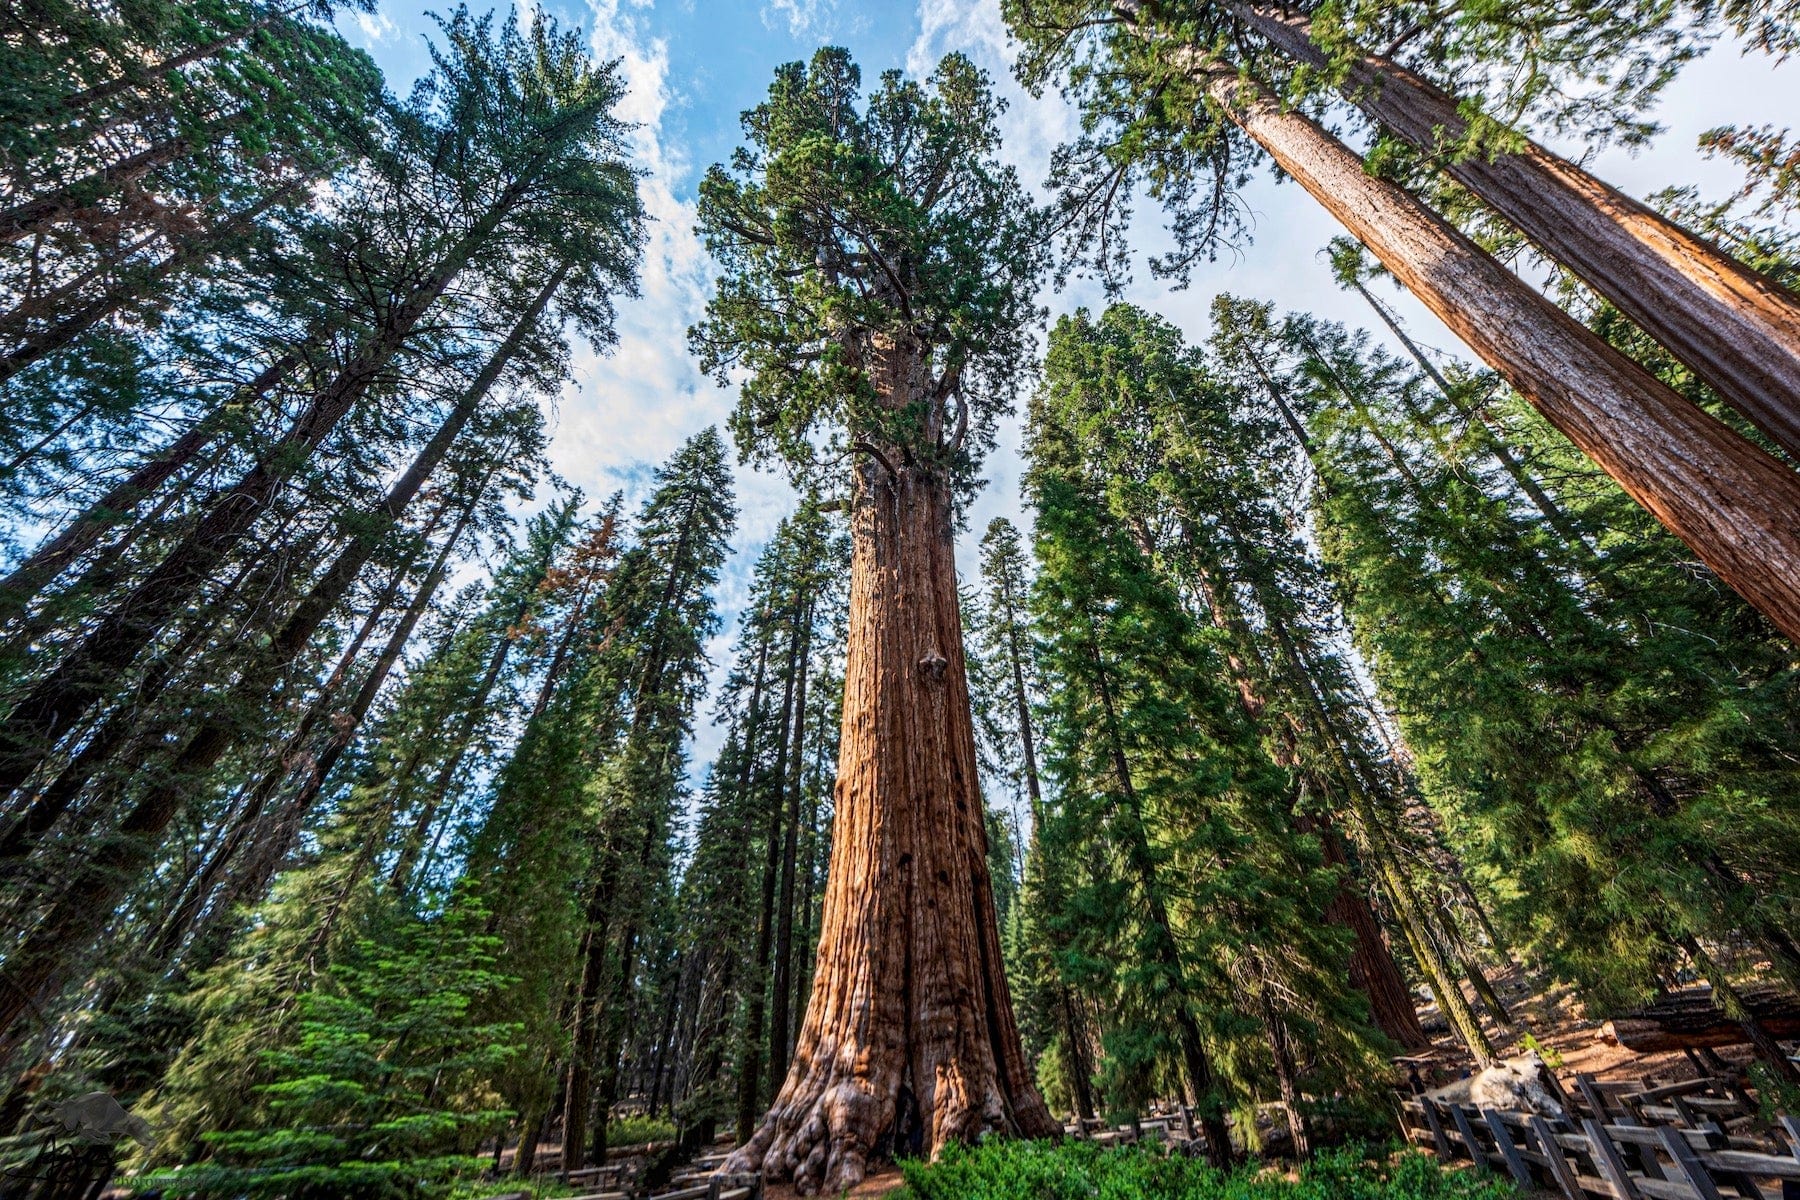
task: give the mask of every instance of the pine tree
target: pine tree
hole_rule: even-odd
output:
[[[1083,316],[1059,322],[1033,415],[1031,488],[1038,519],[1038,618],[1053,724],[1048,746],[1056,790],[1055,815],[1046,819],[1045,852],[1077,865],[1061,920],[1074,982],[1097,994],[1115,1019],[1104,1031],[1103,1085],[1116,1109],[1133,1109],[1149,1099],[1160,1063],[1173,1061],[1198,1108],[1211,1157],[1222,1162],[1232,1153],[1223,1121],[1234,1090],[1270,1078],[1289,1111],[1297,1147],[1307,1145],[1298,1062],[1333,1058],[1341,1079],[1369,1078],[1374,1051],[1360,998],[1342,984],[1348,938],[1318,922],[1340,885],[1313,838],[1294,829],[1290,775],[1268,755],[1241,705],[1225,656],[1194,620],[1157,562],[1161,542],[1132,493],[1142,477],[1107,470],[1116,461],[1155,463],[1154,410],[1092,368],[1102,362],[1125,377],[1168,365],[1146,362],[1144,344],[1103,343]],[[1121,310],[1113,329],[1131,322]]]
[[[510,22],[498,32],[464,13],[447,20],[434,83],[390,119],[396,140],[365,165],[377,203],[318,225],[327,238],[352,238],[352,271],[378,260],[373,277],[396,289],[370,327],[346,326],[342,364],[315,374],[290,424],[246,461],[236,484],[187,498],[190,514],[153,548],[141,524],[132,533],[156,554],[96,619],[78,628],[46,670],[22,688],[6,725],[8,783],[22,785],[87,712],[101,709],[123,671],[185,619],[183,606],[208,593],[258,519],[259,499],[278,512],[291,503],[296,545],[315,556],[318,525],[343,542],[329,567],[310,557],[280,556],[251,560],[249,581],[263,588],[297,588],[310,571],[320,571],[272,630],[214,650],[210,686],[222,692],[226,708],[198,712],[176,736],[169,769],[134,795],[96,807],[117,811],[113,836],[90,866],[57,885],[32,935],[5,966],[16,1005],[49,1000],[74,964],[66,948],[92,941],[118,898],[152,865],[165,833],[243,734],[231,707],[252,707],[299,658],[354,584],[425,481],[461,441],[481,431],[500,435],[494,449],[527,464],[539,443],[534,413],[486,416],[479,411],[490,388],[504,377],[537,384],[556,381],[565,367],[561,346],[537,326],[540,314],[554,310],[602,344],[610,337],[609,291],[629,284],[639,218],[629,169],[617,160],[618,127],[607,114],[619,91],[611,69],[594,68],[577,41],[539,20],[527,33]],[[436,433],[363,523],[310,510],[292,488],[312,452],[374,419],[358,402],[388,386],[386,372],[426,349],[451,352],[446,368],[479,354],[482,364],[451,398]],[[468,309],[473,346],[444,346],[435,334],[412,339],[421,319],[465,271],[482,274],[485,310]],[[451,163],[430,149],[447,143],[500,146],[496,172],[458,180],[450,170],[415,172],[423,162]],[[205,660],[155,662],[138,684],[137,705],[154,698],[178,674]],[[468,204],[435,208],[423,197],[460,192]],[[9,1044],[22,1035],[21,1010],[5,1010]],[[464,107],[486,102],[486,120],[469,121]],[[257,579],[256,572],[286,568],[299,577]]]
[[[441,1196],[482,1165],[472,1154],[508,1117],[487,1082],[517,1051],[517,1026],[476,1024],[469,1015],[483,998],[513,982],[498,969],[497,939],[479,932],[486,913],[458,898],[443,912],[427,918],[390,912],[333,956],[329,966],[294,1001],[289,1040],[264,1052],[255,1093],[258,1122],[235,1113],[237,1129],[207,1136],[208,1157],[202,1164],[149,1174],[144,1182],[194,1195],[323,1197],[332,1196]]]
[[[1784,977],[1791,977],[1790,923],[1772,861],[1709,830],[1755,825],[1759,847],[1782,845],[1794,835],[1749,797],[1785,769],[1760,756],[1788,737],[1783,717],[1769,724],[1758,697],[1784,695],[1791,684],[1755,625],[1729,615],[1730,601],[1674,567],[1680,556],[1650,528],[1603,541],[1600,578],[1569,577],[1562,538],[1542,520],[1536,528],[1448,449],[1438,409],[1390,371],[1375,370],[1339,332],[1294,319],[1285,333],[1294,355],[1316,375],[1303,404],[1320,432],[1322,544],[1342,584],[1356,630],[1408,743],[1425,792],[1450,818],[1452,832],[1501,899],[1501,915],[1520,942],[1580,980],[1600,1008],[1641,999],[1664,962],[1695,936],[1752,939]],[[1737,725],[1729,769],[1707,750],[1724,710]],[[1558,501],[1584,525],[1586,501],[1569,491]]]
[[[685,742],[704,681],[705,645],[717,622],[711,593],[736,518],[723,440],[710,428],[687,442],[656,475],[656,488],[637,517],[634,546],[623,555],[609,586],[603,616],[604,638],[580,690],[591,707],[580,714],[591,751],[577,760],[574,786],[591,794],[590,863],[577,893],[587,896],[577,963],[564,1108],[564,1167],[579,1167],[588,1151],[589,1129],[595,1158],[604,1161],[607,1121],[618,1092],[621,1048],[637,996],[640,955],[656,888],[668,882],[671,831],[685,768]]]

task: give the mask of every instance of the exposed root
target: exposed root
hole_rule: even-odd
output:
[[[727,1172],[761,1171],[767,1182],[791,1180],[798,1194],[809,1195],[824,1191],[834,1194],[863,1181],[874,1145],[887,1123],[881,1112],[893,1106],[881,1104],[866,1081],[846,1080],[831,1086],[813,1103],[777,1103],[750,1140],[731,1155],[724,1168]]]

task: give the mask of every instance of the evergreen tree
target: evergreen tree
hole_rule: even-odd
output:
[[[723,270],[705,320],[689,334],[705,366],[720,380],[744,368],[734,429],[743,453],[816,478],[818,450],[854,457],[851,494],[852,565],[839,786],[819,964],[791,1072],[761,1126],[731,1162],[810,1192],[855,1184],[870,1156],[920,1138],[924,1150],[992,1128],[1041,1135],[1054,1131],[1023,1062],[1000,958],[964,663],[951,540],[955,504],[1013,391],[1040,261],[1037,215],[1012,172],[996,164],[998,106],[979,70],[952,54],[922,83],[890,71],[864,96],[860,73],[842,49],[780,68],[766,102],[744,116],[748,146],[702,181],[700,225]]]
[[[1572,574],[1563,536],[1463,463],[1441,431],[1457,415],[1334,330],[1295,318],[1279,334],[1296,362],[1312,376],[1295,393],[1319,436],[1321,543],[1342,587],[1357,635],[1403,733],[1425,793],[1447,814],[1454,839],[1496,895],[1514,940],[1578,979],[1600,1008],[1641,1000],[1665,962],[1695,937],[1752,939],[1784,978],[1791,977],[1791,942],[1780,869],[1762,854],[1794,836],[1755,793],[1787,770],[1773,754],[1785,740],[1789,670],[1751,614],[1675,565],[1681,557],[1653,528],[1598,541],[1588,576]],[[1555,498],[1580,527],[1591,518],[1579,489]],[[1754,827],[1755,851],[1719,833]],[[1607,487],[1599,502],[1617,506],[1623,499]]]
[[[1061,921],[1073,982],[1099,995],[1114,1019],[1103,1032],[1102,1085],[1114,1107],[1133,1110],[1150,1099],[1162,1064],[1173,1064],[1199,1110],[1210,1154],[1221,1162],[1232,1153],[1223,1120],[1234,1091],[1270,1078],[1289,1111],[1297,1147],[1307,1145],[1299,1062],[1334,1060],[1333,1079],[1369,1078],[1374,1054],[1361,1001],[1342,984],[1347,939],[1317,922],[1339,885],[1314,839],[1294,831],[1288,774],[1269,758],[1241,707],[1219,645],[1199,628],[1156,563],[1157,546],[1130,509],[1132,480],[1101,472],[1116,456],[1111,440],[1144,454],[1149,410],[1092,401],[1122,391],[1083,370],[1088,333],[1079,317],[1059,323],[1032,422],[1032,496],[1037,512],[1039,574],[1036,604],[1053,725],[1046,741],[1057,798],[1045,829],[1046,851],[1076,866]],[[1129,351],[1108,358],[1131,372]]]
[[[1237,46],[1216,11],[1193,14],[1156,7],[1079,1],[1066,4],[1012,4],[1007,9],[1013,30],[1027,45],[1019,72],[1036,89],[1062,75],[1085,115],[1082,138],[1061,152],[1050,180],[1060,194],[1071,259],[1096,258],[1107,271],[1121,266],[1126,252],[1116,227],[1138,177],[1170,208],[1178,249],[1155,265],[1180,277],[1243,226],[1234,200],[1249,142],[1308,190],[1401,281],[1570,439],[1790,637],[1800,636],[1799,476],[1760,447],[1706,414],[1572,320],[1404,187],[1375,175],[1357,152],[1300,108],[1286,106],[1252,56],[1227,57],[1218,47]]]
[[[479,931],[486,913],[458,898],[441,914],[425,917],[387,912],[374,928],[341,950],[294,1002],[291,1039],[264,1052],[254,1125],[237,1113],[237,1130],[206,1135],[209,1158],[200,1165],[149,1174],[142,1183],[195,1195],[317,1197],[441,1196],[482,1165],[472,1154],[507,1118],[488,1082],[517,1051],[517,1026],[477,1024],[469,1015],[483,998],[513,982],[497,969],[497,939]]]
[[[52,1000],[76,963],[67,948],[92,943],[117,901],[153,864],[167,832],[243,734],[229,706],[255,704],[307,649],[428,477],[461,436],[480,428],[484,394],[512,367],[533,384],[560,377],[563,352],[536,327],[554,292],[561,296],[554,309],[603,344],[610,336],[609,291],[629,285],[640,220],[629,169],[617,159],[620,128],[607,113],[620,91],[612,69],[594,67],[577,40],[540,20],[525,32],[509,21],[500,31],[461,12],[447,21],[436,73],[388,122],[395,139],[362,164],[373,203],[315,224],[327,242],[316,261],[348,270],[359,293],[389,288],[370,313],[354,304],[322,343],[302,343],[323,355],[286,428],[245,456],[235,483],[186,496],[187,513],[160,537],[154,513],[131,532],[147,555],[128,584],[107,583],[118,600],[71,630],[39,673],[22,680],[5,729],[7,787],[27,786],[87,713],[104,715],[109,698],[131,698],[124,715],[205,659],[162,656],[132,677],[144,651],[178,631],[214,659],[209,688],[227,707],[190,715],[173,740],[168,769],[125,798],[100,806],[115,823],[103,852],[55,886],[34,929],[5,966],[13,1007],[0,1006],[9,1046],[26,1034],[29,1006]],[[363,524],[313,510],[297,485],[320,448],[386,423],[359,402],[389,387],[390,371],[433,349],[453,351],[445,366],[484,353],[486,364],[452,402],[437,433]],[[186,614],[233,565],[265,506],[276,516],[287,511],[300,554],[249,559],[240,574],[255,597],[292,588],[300,595],[272,629],[207,646],[207,626]],[[423,319],[441,301],[464,310],[475,346],[447,347]],[[498,442],[528,460],[537,442],[529,423]],[[345,539],[329,566],[316,558],[320,531]],[[298,363],[290,356],[286,369],[266,371],[272,388]],[[456,173],[480,158],[492,167]],[[92,740],[79,753],[95,760]],[[468,155],[441,153],[458,144]]]
[[[565,1168],[581,1166],[591,1128],[593,1156],[604,1161],[607,1121],[618,1094],[621,1048],[637,998],[642,942],[658,888],[669,883],[672,828],[686,766],[685,743],[704,682],[705,646],[717,622],[711,593],[736,518],[724,444],[717,431],[710,428],[689,440],[657,473],[655,489],[638,516],[633,543],[610,580],[601,619],[602,639],[577,693],[585,705],[577,719],[587,749],[576,761],[571,783],[590,797],[589,863],[577,891],[586,896],[577,966],[564,1106]]]

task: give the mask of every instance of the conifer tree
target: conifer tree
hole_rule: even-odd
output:
[[[1235,197],[1248,141],[1314,196],[1401,281],[1570,439],[1790,637],[1800,636],[1800,476],[1752,442],[1693,406],[1529,287],[1404,187],[1368,172],[1363,158],[1301,109],[1286,107],[1254,63],[1224,58],[1201,28],[1155,6],[1079,1],[1068,4],[1015,4],[1007,9],[1014,32],[1027,44],[1020,75],[1034,88],[1062,75],[1085,115],[1083,136],[1061,152],[1051,180],[1063,197],[1063,223],[1072,258],[1098,257],[1103,269],[1120,266],[1126,253],[1116,225],[1138,177],[1170,208],[1179,248],[1154,266],[1180,276],[1242,227]]]
[[[1141,1105],[1157,1062],[1173,1056],[1200,1111],[1210,1154],[1220,1161],[1231,1154],[1223,1123],[1235,1073],[1241,1085],[1268,1077],[1288,1110],[1297,1147],[1308,1143],[1297,1062],[1331,1056],[1347,1079],[1368,1078],[1372,1052],[1361,998],[1342,984],[1348,937],[1319,922],[1341,883],[1313,837],[1295,829],[1290,773],[1269,756],[1238,698],[1237,681],[1217,643],[1208,641],[1161,565],[1162,539],[1138,490],[1157,463],[1156,412],[1124,382],[1139,371],[1168,373],[1173,364],[1150,358],[1151,341],[1108,343],[1081,317],[1061,321],[1053,335],[1044,386],[1033,405],[1031,482],[1039,529],[1039,619],[1054,727],[1057,853],[1081,865],[1062,920],[1074,960],[1114,1012],[1131,1014],[1106,1031],[1105,1085],[1115,1106]],[[1244,1029],[1262,1031],[1264,1046],[1249,1052],[1240,1040]],[[1130,332],[1132,314],[1117,309],[1109,332]],[[1120,372],[1113,381],[1092,369],[1099,362]],[[1133,457],[1144,471],[1110,469]]]
[[[1036,216],[1015,176],[995,163],[997,101],[969,61],[950,55],[925,82],[890,72],[868,93],[847,53],[830,48],[779,70],[768,100],[743,118],[749,145],[702,182],[700,224],[724,271],[706,318],[690,335],[704,365],[724,383],[731,369],[746,371],[733,428],[746,455],[814,473],[817,435],[829,453],[851,456],[852,576],[837,808],[813,993],[788,1077],[762,1125],[731,1162],[812,1192],[856,1183],[870,1157],[916,1141],[926,1151],[994,1129],[1044,1135],[1054,1130],[1023,1061],[1001,964],[977,778],[951,542],[955,503],[1012,392],[1040,259]]]
[[[1296,396],[1319,433],[1321,543],[1342,586],[1356,632],[1404,734],[1425,793],[1449,816],[1452,832],[1495,892],[1516,940],[1578,979],[1599,1007],[1641,999],[1663,962],[1693,936],[1752,939],[1784,978],[1791,974],[1790,925],[1773,861],[1709,830],[1756,825],[1759,846],[1783,845],[1793,834],[1748,796],[1785,770],[1761,755],[1791,735],[1757,697],[1786,694],[1787,670],[1765,656],[1755,625],[1695,612],[1729,600],[1673,568],[1679,557],[1650,530],[1600,543],[1605,576],[1599,583],[1566,574],[1560,536],[1543,520],[1537,529],[1459,460],[1442,436],[1442,408],[1328,328],[1294,318],[1281,334],[1294,358],[1313,376]],[[1739,723],[1728,769],[1701,747],[1717,745],[1707,713],[1721,703]],[[1748,801],[1751,807],[1715,827],[1707,817]],[[1585,504],[1570,494],[1561,501],[1580,522]],[[1736,681],[1730,699],[1717,690],[1722,677]],[[1638,672],[1649,670],[1660,682],[1647,688]]]
[[[539,21],[529,36],[510,23],[499,32],[463,13],[446,22],[434,86],[421,90],[416,104],[394,121],[405,140],[381,158],[375,180],[402,199],[419,195],[415,168],[453,161],[436,150],[446,136],[478,159],[492,150],[496,169],[467,179],[440,178],[423,194],[463,194],[464,203],[426,213],[418,203],[397,205],[397,214],[372,207],[362,217],[402,217],[402,228],[387,227],[389,259],[375,272],[390,290],[338,370],[322,372],[287,429],[232,484],[205,498],[195,525],[11,706],[0,748],[0,782],[8,791],[22,784],[69,730],[102,699],[113,672],[128,668],[184,603],[200,590],[249,529],[256,515],[392,366],[425,316],[469,272],[487,273],[499,298],[515,294],[517,270],[553,272],[559,259],[576,267],[571,311],[604,338],[608,290],[630,283],[640,218],[629,169],[618,160],[619,127],[608,114],[620,87],[611,68],[595,68],[578,42]],[[491,118],[477,123],[464,119],[470,105],[487,105]]]
[[[271,635],[269,654],[253,639],[217,649],[217,667],[237,685],[228,702],[251,705],[300,654],[351,587],[397,518],[458,440],[481,427],[479,409],[489,388],[512,369],[535,384],[556,379],[564,368],[560,349],[536,324],[546,310],[571,318],[600,345],[610,337],[609,291],[630,284],[639,217],[629,169],[617,160],[618,126],[607,113],[619,93],[612,71],[594,67],[578,43],[541,20],[527,33],[510,22],[500,32],[461,13],[446,22],[434,82],[390,121],[396,138],[369,172],[393,203],[349,213],[329,234],[352,237],[361,221],[383,261],[375,275],[399,288],[367,329],[347,328],[342,368],[317,372],[290,425],[250,458],[236,484],[191,499],[191,515],[97,619],[81,626],[46,671],[22,689],[7,721],[5,776],[12,787],[25,782],[85,713],[102,706],[124,670],[181,619],[182,605],[206,594],[258,517],[257,500],[287,502],[295,473],[373,389],[379,391],[424,315],[466,271],[484,276],[486,312],[468,311],[472,329],[493,334],[484,364],[449,405],[436,434],[348,542]],[[20,1035],[18,1004],[48,998],[70,966],[66,947],[92,940],[116,899],[152,862],[164,833],[239,735],[227,712],[198,713],[168,771],[118,807],[115,834],[88,871],[65,880],[22,949],[5,965],[16,1005],[4,1009],[8,1040]],[[447,139],[469,146],[502,145],[492,172],[460,179],[440,169],[424,195],[463,192],[467,205],[433,207],[422,199],[413,166],[453,161],[429,150]],[[526,428],[499,443],[528,458],[536,439]],[[283,556],[257,561],[256,567],[311,569],[306,559]],[[294,534],[304,546],[316,514],[302,507]],[[160,691],[167,659],[151,667],[143,686]],[[484,121],[469,121],[466,107],[487,105]],[[291,582],[276,575],[267,584],[283,589]]]
[[[714,428],[691,437],[657,473],[656,487],[636,519],[633,543],[610,580],[600,628],[604,636],[581,687],[580,735],[589,749],[575,760],[571,784],[591,796],[588,868],[577,886],[586,899],[580,934],[564,1104],[565,1168],[579,1167],[590,1148],[604,1162],[607,1123],[619,1084],[619,1057],[637,990],[638,968],[655,888],[668,880],[671,830],[685,770],[685,742],[704,681],[705,645],[717,622],[711,592],[734,525],[735,511],[723,440]]]

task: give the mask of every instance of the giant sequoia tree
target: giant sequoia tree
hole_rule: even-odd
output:
[[[1116,227],[1134,182],[1141,179],[1171,210],[1179,249],[1159,266],[1176,275],[1211,255],[1242,222],[1234,195],[1248,155],[1265,154],[1346,226],[1387,268],[1570,439],[1789,637],[1800,638],[1800,479],[1788,466],[1693,405],[1536,292],[1405,187],[1369,173],[1364,158],[1305,112],[1286,106],[1251,56],[1242,61],[1215,48],[1234,43],[1219,14],[1120,0],[1013,0],[1007,6],[1012,28],[1028,47],[1019,72],[1036,88],[1062,77],[1084,112],[1084,135],[1062,151],[1051,181],[1062,191],[1065,228],[1076,253],[1115,267],[1124,257]]]
[[[1027,329],[1037,315],[1030,298],[1042,259],[1034,209],[1013,173],[996,165],[998,107],[980,71],[952,55],[923,83],[890,72],[864,97],[859,70],[841,49],[780,68],[767,100],[743,118],[749,144],[702,183],[700,223],[723,269],[717,293],[690,339],[708,370],[746,374],[733,428],[746,455],[814,471],[819,452],[851,456],[852,581],[836,818],[812,996],[787,1079],[761,1127],[732,1163],[793,1181],[805,1193],[858,1181],[871,1157],[912,1142],[930,1150],[992,1130],[1038,1135],[1054,1132],[1021,1053],[1000,955],[964,663],[952,540],[957,502],[1013,393]]]

